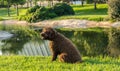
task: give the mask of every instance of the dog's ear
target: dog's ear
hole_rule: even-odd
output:
[[[51,38],[55,38],[57,34],[57,31],[55,29],[51,29],[50,34],[50,35]]]

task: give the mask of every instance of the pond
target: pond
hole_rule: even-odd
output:
[[[19,43],[19,39],[17,42],[17,39],[14,43],[14,41],[10,42],[12,41],[10,40],[14,40],[14,35],[9,33],[9,32],[4,31],[0,31],[0,55],[10,55],[14,54],[19,55],[34,56],[40,55],[43,56],[47,56],[51,55],[50,51],[48,47],[48,41],[41,40],[40,38],[38,39],[30,40],[28,41],[29,40],[20,41]]]
[[[97,56],[101,55],[106,56],[106,55],[119,56],[120,54],[120,49],[118,48],[112,48],[112,51],[108,51],[108,42],[109,44],[108,34],[101,30],[90,30],[92,29],[84,30],[86,29],[80,30],[81,29],[77,30],[72,30],[72,29],[67,30],[55,29],[59,32],[64,35],[72,41],[76,46],[79,50],[82,55],[85,56]],[[50,50],[48,46],[49,41],[45,40],[41,40],[40,38],[30,39],[32,40],[26,40],[26,38],[20,38],[19,40],[17,36],[16,38],[13,34],[13,37],[0,40],[0,55],[17,55],[34,56],[50,56],[51,54]],[[113,52],[114,50],[114,54]]]

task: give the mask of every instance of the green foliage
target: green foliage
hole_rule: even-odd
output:
[[[26,15],[22,16],[21,16],[17,19],[21,20],[25,20],[29,22],[37,22],[43,20],[50,19],[58,16],[65,15],[69,15],[74,14],[74,12],[72,8],[73,7],[71,7],[68,5],[64,3],[60,3],[60,4],[56,4],[55,6],[50,8],[44,7],[35,6],[27,10],[27,11]],[[58,6],[58,5],[62,8],[61,9],[63,8],[63,13]],[[57,11],[58,10],[60,11]]]
[[[105,19],[103,18],[107,17],[107,13],[108,9],[107,11],[108,5],[106,4],[97,4],[97,8],[99,9],[95,10],[94,11],[94,7],[93,4],[85,4],[83,8],[81,5],[71,5],[71,6],[73,9],[75,13],[75,15],[70,15],[62,16],[54,18],[52,18],[56,20],[57,18],[58,20],[61,19],[81,19],[92,20],[97,21],[95,19],[97,18],[98,20],[99,17]],[[7,14],[7,8],[1,8],[0,10],[0,14],[1,18],[6,19],[12,19],[17,17],[16,14],[16,10],[14,8],[10,8],[10,11],[11,17],[9,17],[5,14]],[[25,9],[21,8],[19,9],[20,15],[26,15],[26,13],[27,9],[23,8]],[[26,18],[25,16],[24,18]]]
[[[0,8],[6,8],[7,6],[7,1],[3,0],[0,0]]]
[[[16,5],[21,4],[21,5],[25,4],[26,0],[9,0],[10,4],[12,4]]]
[[[111,28],[109,32],[109,36],[108,34],[109,39],[108,50],[110,55],[113,56],[117,57],[120,56],[120,28]]]
[[[37,5],[33,7],[32,7],[27,10],[26,14],[34,13],[36,10],[40,8],[41,7]]]
[[[1,65],[0,71],[9,71],[7,70],[12,71],[119,71],[120,69],[120,58],[116,58],[106,57],[105,58],[99,57],[83,57],[84,62],[83,63],[73,64],[59,62],[58,60],[53,62],[50,61],[51,57],[47,57],[33,56],[35,57],[31,56],[0,56],[0,67]]]
[[[49,19],[53,18],[57,16],[54,12],[53,10],[52,12],[52,8],[48,8],[42,7],[38,9],[37,9],[33,16],[32,17],[32,22],[36,22],[42,20]]]
[[[17,18],[20,20],[25,20],[29,22],[37,22],[42,20],[49,19],[53,18],[57,16],[54,12],[52,8],[48,8],[44,7],[35,6],[31,8],[27,10],[27,11],[26,15],[24,15]]]
[[[108,3],[109,7],[108,12],[110,18],[116,21],[120,21],[120,1],[118,0],[109,0]]]
[[[75,14],[72,8],[72,7],[65,3],[58,3],[54,5],[53,8],[53,9],[58,16],[67,15],[74,15]]]

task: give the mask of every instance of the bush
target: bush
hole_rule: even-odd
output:
[[[109,32],[108,38],[109,37],[108,51],[111,56],[115,56],[116,57],[120,56],[120,28],[111,28]]]
[[[26,14],[34,13],[36,10],[40,8],[41,7],[37,5],[33,7],[32,7],[27,10]]]
[[[54,5],[53,8],[54,12],[59,16],[66,15],[74,15],[75,14],[72,8],[72,7],[65,3],[58,3]]]
[[[108,12],[110,18],[116,21],[120,21],[120,0],[109,0],[108,3],[109,7]]]
[[[32,17],[31,22],[37,22],[41,20],[49,19],[53,18],[57,16],[53,11],[50,11],[53,9],[49,8],[42,7],[38,9],[37,9],[35,13],[34,13]]]
[[[37,22],[42,20],[51,19],[58,16],[67,15],[73,15],[74,13],[73,9],[71,9],[73,8],[68,5],[64,3],[59,3],[54,6],[50,8],[35,6],[33,7],[28,9],[26,13],[27,14],[19,17],[17,18],[20,20],[25,20],[29,22]]]

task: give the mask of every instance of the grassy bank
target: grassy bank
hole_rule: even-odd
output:
[[[20,56],[0,56],[0,71],[119,71],[120,69],[120,58],[117,59],[109,57],[101,58],[103,57],[94,57],[96,58],[90,57],[83,57],[83,59],[85,62],[77,64],[72,64],[62,63],[57,60],[58,61],[52,62],[50,61],[51,57],[42,57],[38,56],[34,57],[30,56],[32,57]]]
[[[17,17],[16,13],[16,9],[14,8],[10,8],[10,15],[12,16],[8,17],[7,10],[7,8],[0,8],[0,16],[3,20],[6,19],[4,20],[9,19],[15,19]],[[27,9],[22,8],[24,9],[20,8],[19,10],[19,14],[22,15],[24,15]]]
[[[53,20],[66,19],[85,19],[89,20],[100,21],[104,20],[105,17],[107,17],[107,8],[108,8],[107,4],[97,4],[97,8],[99,9],[95,10],[94,9],[94,5],[92,4],[87,4],[86,6],[85,4],[83,8],[81,5],[72,5],[73,10],[74,8],[75,14],[76,15],[71,15],[58,17],[53,19]],[[0,17],[3,19],[12,19],[17,17],[16,14],[16,10],[13,8],[10,9],[10,11],[11,17],[8,17],[7,14],[7,8],[1,8],[0,11]],[[20,15],[24,15],[27,9],[19,9],[19,11]]]
[[[89,20],[100,21],[105,20],[103,19],[107,17],[107,8],[108,8],[107,4],[98,4],[97,7],[99,9],[95,10],[94,9],[94,5],[92,4],[87,4],[86,6],[85,4],[83,8],[81,5],[72,5],[73,8],[75,12],[75,15],[67,16],[63,16],[55,18],[56,19],[85,19]]]

